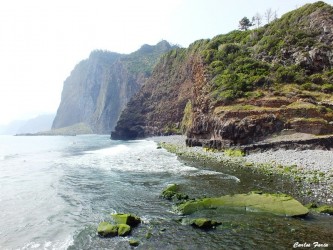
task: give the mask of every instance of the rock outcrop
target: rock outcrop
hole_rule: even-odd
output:
[[[95,51],[90,54],[89,58],[79,63],[74,69],[66,80],[64,84],[61,101],[55,118],[52,127],[54,129],[66,127],[80,123],[84,123],[92,129],[93,133],[109,133],[114,128],[122,110],[130,99],[139,89],[150,75],[153,67],[161,55],[175,47],[164,41],[159,42],[156,46],[144,45],[137,51],[128,55],[121,54],[105,51]]]

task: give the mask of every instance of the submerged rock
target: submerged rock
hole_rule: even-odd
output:
[[[222,223],[220,223],[216,221],[204,218],[196,218],[198,219],[194,219],[191,223],[192,226],[202,229],[210,229],[215,227],[221,224]]]
[[[333,215],[333,208],[332,206],[324,205],[316,208],[315,207],[315,211],[319,213],[325,213],[331,215]]]
[[[184,194],[179,192],[179,185],[175,184],[169,184],[162,192],[162,198],[169,200],[175,199],[180,200],[187,200],[189,198],[188,195]]]
[[[140,243],[138,240],[132,239],[130,240],[129,241],[129,245],[134,246],[138,246]]]
[[[289,216],[293,217],[304,216],[308,214],[309,210],[305,207],[299,202],[290,196],[283,194],[267,194],[250,193],[246,194],[242,194],[228,195],[220,197],[208,198],[200,199],[192,201],[188,201],[177,206],[177,210],[182,214],[186,215],[194,213],[194,212],[206,209],[213,209],[226,207],[229,208],[235,207],[236,208],[243,208],[247,211],[253,211],[266,212],[271,213],[276,215]]]
[[[118,226],[118,236],[128,236],[126,235],[130,234],[131,230],[131,227],[129,225],[125,224],[120,224],[116,225]]]
[[[112,214],[113,219],[114,219],[117,224],[126,224],[130,226],[136,226],[141,223],[141,219],[138,217],[131,214],[125,214],[119,213],[117,214]]]
[[[118,232],[118,227],[107,222],[101,222],[98,227],[97,230],[98,235],[105,237],[110,237],[117,236]]]

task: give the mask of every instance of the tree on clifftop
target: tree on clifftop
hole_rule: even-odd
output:
[[[239,22],[239,29],[242,30],[248,30],[252,25],[253,27],[253,24],[247,17],[243,17]]]

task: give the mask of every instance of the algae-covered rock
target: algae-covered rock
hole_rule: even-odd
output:
[[[169,200],[175,199],[180,200],[187,200],[189,198],[188,195],[184,194],[179,192],[179,186],[176,184],[169,184],[162,192],[162,198]]]
[[[215,227],[221,224],[222,223],[220,223],[216,221],[204,218],[198,218],[193,220],[192,219],[191,225],[195,227],[197,227],[201,229],[210,229]]]
[[[131,230],[131,227],[129,225],[125,224],[120,224],[116,225],[118,226],[118,236],[128,236],[126,235],[130,234]]]
[[[140,243],[138,240],[132,239],[130,240],[129,241],[129,245],[134,246],[138,246]]]
[[[328,214],[333,215],[333,208],[332,206],[324,205],[316,208],[315,207],[315,211],[319,213],[324,213]]]
[[[176,184],[171,184],[167,186],[162,192],[162,197],[166,199],[171,200],[176,193],[178,192],[179,188],[180,187]]]
[[[299,202],[290,196],[283,194],[266,194],[250,193],[248,194],[239,194],[222,196],[222,197],[207,198],[191,201],[186,202],[178,205],[177,210],[182,214],[191,214],[197,211],[207,209],[224,208],[222,207],[234,208],[244,208],[245,211],[257,211],[266,212],[278,215],[295,217],[296,216],[304,216],[308,214],[309,210],[305,207]]]
[[[117,235],[118,233],[118,227],[107,222],[101,222],[98,227],[97,230],[98,235],[105,237],[111,236],[112,237]]]
[[[136,225],[140,224],[141,220],[140,218],[134,215],[130,214],[112,214],[112,217],[117,224],[126,224],[133,227],[138,226]]]
[[[319,206],[315,203],[312,202],[305,205],[305,207],[307,207],[309,209],[317,208]]]
[[[145,234],[145,238],[147,239],[150,239],[152,237],[152,233],[151,230],[147,230],[149,231]]]

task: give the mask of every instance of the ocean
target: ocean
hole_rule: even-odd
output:
[[[254,173],[178,159],[175,155],[157,147],[156,142],[149,140],[123,141],[111,141],[108,135],[87,135],[83,136],[0,136],[0,249],[134,249],[128,243],[129,239],[137,239],[141,242],[137,249],[280,249],[293,248],[294,244],[310,243],[312,247],[315,241],[332,247],[333,231],[333,216],[312,214],[305,219],[286,218],[260,213],[252,213],[241,211],[231,211],[222,215],[214,210],[195,216],[214,216],[224,223],[214,230],[203,231],[180,222],[185,218],[177,214],[172,210],[173,203],[159,197],[162,191],[169,183],[177,183],[192,197],[215,196],[258,189],[272,191],[278,185],[289,185],[283,180],[272,180]],[[100,238],[96,232],[99,222],[111,220],[111,213],[132,213],[142,218],[142,222],[128,237]],[[146,237],[148,232],[152,237]]]

